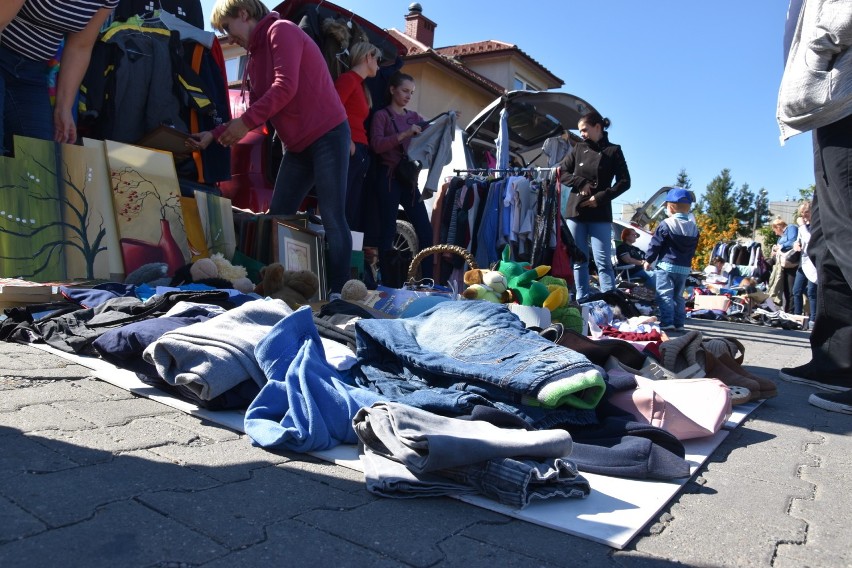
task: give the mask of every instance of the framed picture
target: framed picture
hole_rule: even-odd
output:
[[[317,294],[309,300],[312,302],[325,300],[327,296],[327,285],[325,271],[324,239],[320,234],[288,221],[276,220],[273,233],[273,261],[281,263],[285,270],[290,271],[308,270],[317,275],[320,283]]]

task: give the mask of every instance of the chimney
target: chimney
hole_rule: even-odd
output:
[[[409,5],[409,12],[405,17],[406,23],[405,34],[430,48],[433,48],[435,28],[437,24],[422,15],[422,6],[416,2]]]

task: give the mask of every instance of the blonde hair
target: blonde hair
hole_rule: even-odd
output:
[[[368,56],[373,55],[376,57],[381,57],[381,49],[370,43],[365,41],[363,42],[358,42],[349,47],[350,68],[354,67],[366,60]],[[370,92],[365,83],[362,82],[362,86],[368,106],[368,107],[372,107],[372,100]]]
[[[804,212],[808,211],[808,213],[811,209],[811,202],[807,200],[806,200],[801,203],[800,204],[798,208],[798,214],[801,216]]]
[[[210,19],[210,23],[212,27],[222,33],[225,33],[222,24],[224,19],[229,18],[238,18],[240,10],[245,10],[248,17],[257,21],[261,19],[269,13],[269,9],[259,0],[217,0],[212,9]]]
[[[778,217],[777,217],[772,221],[770,226],[773,228],[778,227],[786,228],[787,227],[787,223],[782,218]]]

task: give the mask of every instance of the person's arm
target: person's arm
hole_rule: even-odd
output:
[[[626,161],[620,146],[616,146],[616,149],[612,157],[615,182],[612,187],[600,189],[593,194],[592,199],[596,202],[600,202],[606,200],[611,201],[628,190],[631,184],[629,172]]]
[[[0,32],[14,19],[24,4],[25,0],[4,0],[0,5]]]
[[[631,251],[629,247],[618,247],[617,253],[617,257],[620,262],[624,264],[628,264],[643,267],[644,261],[636,258],[631,255]]]
[[[793,225],[788,225],[778,242],[780,252],[785,252],[791,249],[796,240],[798,236],[798,228]]]
[[[819,72],[826,72],[832,69],[840,54],[848,50],[852,44],[852,3],[847,0],[824,0],[820,9],[812,39],[808,42],[806,58],[809,68]]]
[[[383,154],[403,144],[403,141],[413,136],[421,131],[420,127],[416,124],[405,130],[401,130],[398,134],[391,123],[392,119],[389,115],[386,108],[375,113],[371,124],[370,137],[370,145],[374,152],[378,154]]]
[[[91,57],[92,50],[102,27],[112,12],[112,8],[102,8],[95,13],[87,25],[81,31],[66,35],[57,81],[56,100],[54,111],[54,138],[56,142],[74,144],[77,139],[77,131],[73,116],[73,108],[84,76],[88,68]]]
[[[650,269],[652,264],[658,259],[660,250],[664,241],[668,235],[668,228],[667,224],[663,222],[657,228],[651,240],[646,258],[643,266],[646,270]]]

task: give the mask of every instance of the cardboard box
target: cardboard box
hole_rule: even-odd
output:
[[[694,307],[697,311],[699,309],[716,310],[727,311],[731,301],[729,297],[722,295],[696,295],[694,301]]]

